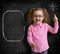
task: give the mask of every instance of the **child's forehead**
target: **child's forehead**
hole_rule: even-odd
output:
[[[34,11],[34,14],[43,14],[43,11],[41,10],[36,10],[38,11]]]

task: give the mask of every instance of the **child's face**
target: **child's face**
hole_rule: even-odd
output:
[[[33,19],[34,23],[38,23],[37,24],[41,23],[44,19],[43,11],[41,10],[36,10],[38,11],[34,11],[33,15]]]

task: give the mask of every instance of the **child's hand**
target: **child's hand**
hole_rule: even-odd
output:
[[[35,46],[36,45],[32,43],[31,46],[31,48],[34,48]]]
[[[53,21],[54,19],[54,21],[58,21],[58,19],[55,13],[54,15]]]

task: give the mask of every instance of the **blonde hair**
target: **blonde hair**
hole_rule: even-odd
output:
[[[44,8],[34,8],[30,9],[30,10],[28,14],[27,19],[27,20],[29,24],[33,23],[33,19],[32,19],[34,11],[41,10],[42,10],[44,15],[44,19],[43,22],[48,23],[50,22],[49,15],[46,9]]]

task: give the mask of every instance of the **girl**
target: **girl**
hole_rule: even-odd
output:
[[[59,27],[58,23],[58,19],[56,15],[54,13],[54,19],[53,17],[54,23],[54,27],[52,27],[48,24],[49,20],[49,16],[47,10],[44,8],[32,8],[29,13],[28,16],[29,17],[28,20],[29,23],[33,23],[28,27],[27,38],[27,40],[29,44],[30,45],[32,50],[32,54],[47,54],[47,51],[49,47],[48,43],[47,36],[48,31],[52,33],[52,34],[56,34],[58,31],[58,27]]]

